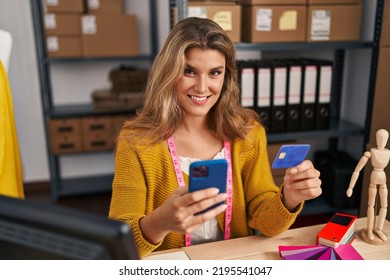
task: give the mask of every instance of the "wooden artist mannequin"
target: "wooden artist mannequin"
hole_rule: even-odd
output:
[[[386,174],[383,169],[388,165],[390,157],[390,150],[385,148],[389,137],[388,131],[384,129],[379,129],[376,134],[376,140],[377,148],[371,148],[370,151],[366,151],[359,161],[351,178],[349,186],[346,193],[349,198],[352,195],[354,187],[358,178],[359,174],[370,158],[373,169],[370,178],[370,182],[368,190],[367,226],[366,231],[361,231],[361,237],[365,242],[378,245],[383,244],[388,240],[385,232],[383,232],[383,227],[387,212],[387,201],[388,193],[386,181]],[[380,206],[377,224],[375,226],[375,203],[378,190],[379,189]],[[375,239],[374,231],[378,235],[379,241]]]

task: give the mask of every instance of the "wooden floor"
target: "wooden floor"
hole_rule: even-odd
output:
[[[111,193],[107,193],[91,195],[69,197],[61,198],[56,202],[51,199],[50,192],[50,187],[49,182],[43,182],[37,183],[25,184],[25,198],[46,203],[51,203],[65,207],[73,208],[88,212],[96,213],[102,215],[107,216],[108,214],[110,203]],[[293,228],[325,223],[331,218],[331,214],[322,214],[318,215],[300,215],[295,222],[292,227]]]

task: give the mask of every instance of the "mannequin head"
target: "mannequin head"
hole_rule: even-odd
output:
[[[376,134],[376,140],[378,149],[384,149],[387,143],[389,136],[389,134],[387,130],[383,129],[379,129]]]

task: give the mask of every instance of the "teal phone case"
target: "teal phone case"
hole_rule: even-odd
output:
[[[199,190],[212,187],[218,188],[220,193],[226,193],[227,171],[227,161],[224,159],[218,159],[216,160],[211,160],[201,161],[195,162],[190,165],[189,176],[189,192],[193,192]],[[199,213],[202,213],[218,205],[223,204],[223,202],[211,207]]]

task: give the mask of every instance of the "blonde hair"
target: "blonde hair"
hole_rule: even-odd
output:
[[[233,44],[224,30],[216,23],[208,19],[191,17],[178,22],[173,28],[153,63],[148,79],[145,91],[145,102],[142,109],[135,118],[126,122],[123,129],[132,129],[131,136],[140,139],[147,139],[153,144],[165,140],[173,134],[185,117],[185,112],[179,104],[176,91],[177,85],[184,72],[186,63],[186,52],[192,48],[199,48],[203,50],[211,49],[219,51],[225,55],[226,67],[223,87],[219,99],[208,114],[208,126],[222,140],[227,140],[231,141],[238,137],[243,139],[253,123],[253,119],[258,120],[258,115],[253,111],[242,107],[240,103],[240,93],[237,78],[237,71],[235,49]]]

